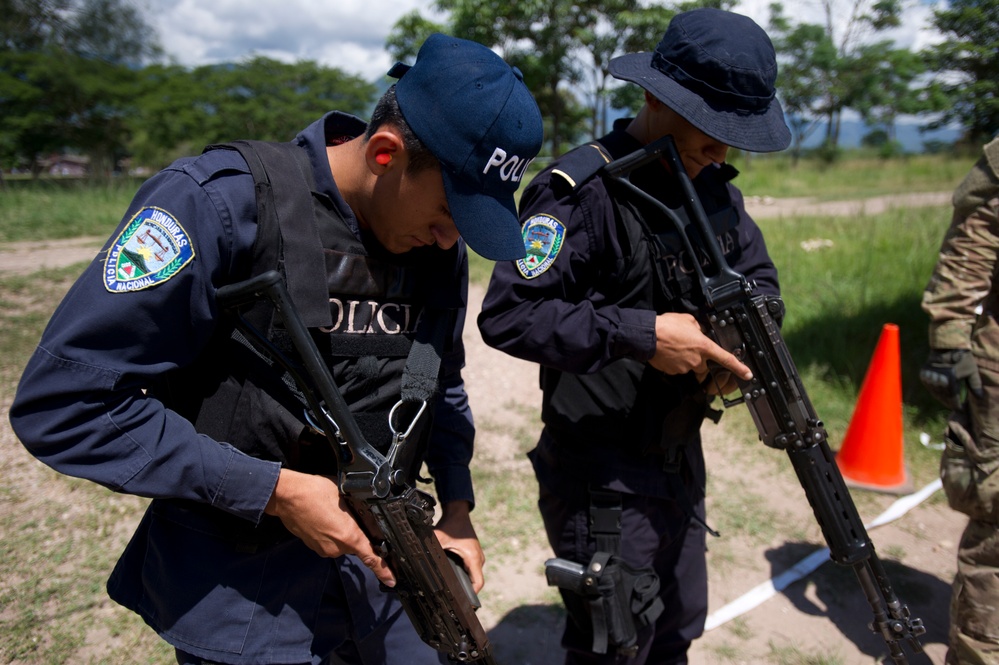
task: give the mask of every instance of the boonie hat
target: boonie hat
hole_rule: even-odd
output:
[[[387,75],[397,78],[396,97],[403,116],[418,138],[440,162],[446,196],[451,213],[460,234],[474,251],[490,260],[513,260],[525,257],[525,247],[518,218],[514,196],[528,166],[540,150],[543,138],[542,118],[536,102],[523,82],[522,74],[488,48],[478,43],[435,33],[424,42],[413,65],[396,64]]]
[[[775,89],[777,66],[774,48],[767,34],[749,17],[713,8],[701,8],[676,14],[654,52],[623,55],[610,61],[610,72],[614,77],[638,84],[707,135],[729,146],[755,152],[781,151],[789,145],[791,138]]]

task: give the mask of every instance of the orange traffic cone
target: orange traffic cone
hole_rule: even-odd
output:
[[[847,486],[899,494],[910,492],[912,488],[904,463],[899,330],[897,325],[889,323],[884,326],[862,386],[856,406],[841,447],[835,457]]]

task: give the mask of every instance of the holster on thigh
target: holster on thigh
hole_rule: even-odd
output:
[[[617,556],[597,551],[586,566],[561,558],[549,559],[545,566],[548,584],[579,596],[587,609],[592,635],[592,652],[604,655],[612,645],[625,656],[634,656],[638,649],[637,638],[639,630],[655,622],[665,608],[659,594],[659,576],[650,568],[636,569]]]

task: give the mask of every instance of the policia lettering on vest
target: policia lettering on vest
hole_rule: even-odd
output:
[[[232,286],[276,271],[359,429],[376,450],[399,463],[399,479],[410,482],[425,461],[443,511],[433,533],[442,550],[457,557],[475,592],[482,588],[484,557],[469,516],[474,500],[468,468],[475,433],[460,372],[464,359],[461,337],[467,296],[467,244],[487,259],[514,260],[525,256],[513,195],[542,142],[542,118],[518,71],[482,45],[438,34],[428,37],[412,66],[397,64],[389,74],[400,80],[380,99],[369,123],[333,110],[286,143],[235,141],[177,161],[141,186],[115,234],[59,306],[23,374],[9,414],[14,430],[30,453],[57,470],[153,500],[107,583],[110,597],[137,613],[171,645],[180,664],[356,663],[405,665],[444,662],[446,657],[421,641],[390,587],[405,588],[350,512],[337,486],[338,455],[319,432],[323,424],[275,362],[249,345],[217,296]],[[241,313],[277,349],[294,354],[295,346],[273,304],[260,300]],[[412,371],[407,363],[438,330],[439,360]],[[395,408],[413,391],[431,396],[424,412]]]
[[[697,9],[675,15],[654,52],[628,54],[611,60],[610,73],[645,88],[644,104],[635,118],[619,120],[610,134],[567,153],[539,174],[526,188],[520,203],[526,258],[496,266],[477,323],[487,344],[540,366],[543,430],[530,456],[539,484],[539,507],[555,557],[547,567],[549,582],[559,587],[569,616],[565,633],[566,664],[686,664],[688,645],[702,633],[707,611],[703,458],[699,430],[713,394],[736,390],[735,378],[748,379],[751,371],[706,335],[692,314],[700,304],[694,265],[705,257],[690,255],[663,214],[599,171],[609,163],[629,155],[667,135],[672,136],[728,263],[769,295],[779,295],[777,271],[733,181],[738,172],[724,161],[730,147],[759,152],[783,150],[791,138],[775,93],[777,64],[770,38],[748,17],[715,9]],[[657,161],[631,171],[630,182],[672,209],[682,209],[682,192],[665,166]],[[720,369],[709,375],[708,361]]]

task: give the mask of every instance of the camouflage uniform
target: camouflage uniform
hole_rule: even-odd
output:
[[[999,664],[999,325],[996,318],[999,307],[999,286],[996,279],[999,244],[999,137],[984,147],[984,154],[953,194],[953,221],[943,241],[937,265],[923,296],[923,308],[930,317],[929,338],[931,350],[962,350],[970,353],[975,382],[980,378],[982,388],[968,391],[966,399],[950,414],[941,463],[941,476],[950,507],[970,517],[958,549],[958,568],[953,587],[947,664]]]

